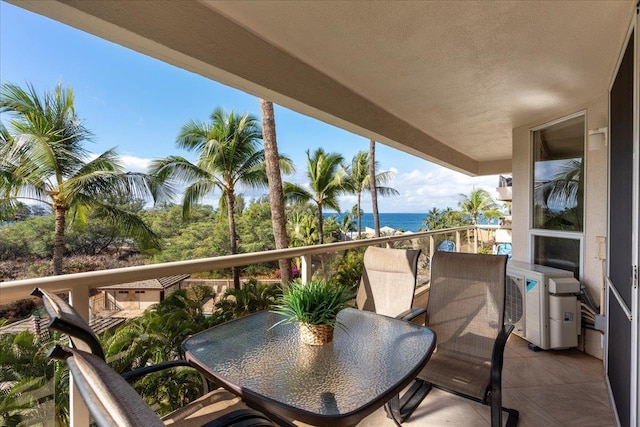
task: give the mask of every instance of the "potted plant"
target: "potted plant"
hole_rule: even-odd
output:
[[[349,303],[354,297],[350,286],[317,280],[304,284],[297,282],[291,283],[272,311],[286,317],[276,324],[287,323],[298,323],[300,327],[300,335],[303,342],[313,345],[321,345],[332,341],[334,328],[341,326],[337,319],[338,312],[351,305]]]

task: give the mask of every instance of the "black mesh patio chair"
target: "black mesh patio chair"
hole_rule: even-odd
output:
[[[35,288],[30,294],[42,298],[45,309],[50,319],[49,328],[59,331],[67,335],[73,348],[93,355],[104,362],[104,353],[99,340],[88,324],[71,305],[54,293],[40,288]],[[212,419],[220,417],[228,413],[234,413],[240,417],[245,410],[249,415],[258,412],[248,408],[240,398],[221,388],[209,391],[209,382],[203,377],[203,395],[189,404],[163,417],[164,425],[172,425],[190,427],[200,426]],[[132,382],[148,374],[178,367],[187,367],[195,369],[187,360],[174,360],[144,367],[117,375],[127,382]],[[95,398],[91,394],[87,394],[89,400]],[[73,353],[67,350],[64,357]],[[272,424],[247,424],[251,425],[274,425]],[[148,425],[146,424],[125,424],[129,425]],[[104,424],[120,426],[122,424]],[[228,425],[219,423],[215,426]]]
[[[360,284],[356,298],[356,302],[358,309],[370,311],[387,316],[410,320],[421,314],[426,310],[412,307],[415,293],[417,277],[417,265],[421,250],[382,248],[370,246],[365,250],[363,271]]]
[[[517,410],[502,407],[501,377],[505,344],[514,326],[504,324],[506,263],[507,255],[486,255],[438,251],[433,255],[431,266],[431,283],[425,324],[437,334],[437,346],[430,360],[418,377],[414,395],[407,394],[391,403],[391,408],[396,418],[403,421],[408,418],[433,386],[491,406],[491,427],[502,427],[502,411],[508,412],[507,427],[516,426],[519,414]]]
[[[101,358],[88,352],[59,345],[55,345],[49,353],[50,358],[65,360],[74,379],[75,384],[93,419],[98,427],[143,427],[166,426],[167,422],[163,422],[130,385]],[[259,412],[248,408],[229,411],[227,405],[223,403],[222,407],[227,410],[214,413],[215,419],[199,425],[210,427],[232,427],[273,426],[272,421]],[[193,425],[193,418],[189,424],[183,420],[172,420],[169,424],[180,426]],[[198,421],[202,421],[202,417],[198,417]]]

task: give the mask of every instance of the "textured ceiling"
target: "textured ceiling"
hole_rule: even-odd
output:
[[[190,70],[411,153],[474,175],[510,171],[512,129],[578,106],[605,94],[635,8],[635,0],[613,1],[426,1],[422,2],[306,1],[182,1],[126,2],[118,0],[82,1],[10,1],[13,3]]]

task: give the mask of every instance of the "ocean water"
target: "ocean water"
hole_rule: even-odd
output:
[[[426,217],[426,213],[379,213],[379,219],[380,227],[387,226],[397,230],[417,232],[421,228],[426,228],[423,224]],[[373,228],[373,213],[364,213],[361,219],[361,226],[363,231],[366,227]],[[342,218],[343,214],[329,214],[325,213],[324,217],[336,216],[339,222]],[[357,227],[357,223],[354,219],[354,223]]]
[[[379,216],[380,227],[384,227],[387,226],[396,230],[417,232],[421,229],[426,230],[426,227],[423,223],[427,215],[426,213],[380,213]],[[363,231],[366,227],[373,228],[373,213],[364,213],[361,219],[361,226]],[[481,224],[490,224],[497,225],[498,221],[494,219],[490,221],[480,217],[478,222]],[[324,213],[324,217],[336,216],[339,222],[341,221],[343,214],[328,213]],[[354,220],[354,225],[357,226],[356,220]]]

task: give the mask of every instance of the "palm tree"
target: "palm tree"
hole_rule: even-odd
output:
[[[235,318],[242,317],[254,312],[271,309],[275,304],[277,299],[281,294],[281,287],[259,283],[255,278],[251,278],[242,289],[227,289],[221,299],[215,306],[222,311],[222,319],[227,320]]]
[[[471,217],[473,226],[478,224],[478,217],[481,215],[488,218],[493,217],[498,217],[500,214],[498,207],[488,192],[483,189],[475,189],[475,186],[469,195],[459,194],[460,198],[459,205],[464,212]]]
[[[377,194],[375,182],[375,170],[376,166],[375,155],[375,141],[371,138],[369,149],[369,156],[370,160],[369,165],[369,175],[370,179],[369,181],[372,203],[372,209],[374,224],[374,229],[375,237],[380,237],[380,231],[379,216],[377,198]]]
[[[14,384],[4,392],[0,394],[0,412],[2,418],[1,425],[6,426],[11,426],[30,425],[25,423],[33,422],[37,417],[36,413],[38,409],[38,400],[37,396],[38,390],[42,396],[42,388],[46,385],[44,377],[29,377]]]
[[[19,200],[29,200],[44,203],[50,206],[55,216],[55,240],[53,254],[53,270],[56,275],[63,273],[64,240],[67,221],[83,223],[90,210],[123,228],[126,235],[145,240],[152,246],[159,247],[159,240],[138,216],[107,202],[116,199],[146,199],[150,194],[155,199],[162,195],[162,189],[143,174],[125,172],[114,149],[108,150],[92,160],[89,152],[83,146],[83,142],[91,140],[92,134],[81,122],[75,113],[73,92],[71,88],[64,89],[58,84],[52,93],[46,92],[41,97],[31,84],[25,90],[13,84],[3,84],[0,94],[0,111],[12,115],[9,132],[3,125],[0,131],[0,213],[11,211]]]
[[[399,194],[397,190],[381,185],[389,181],[393,174],[389,171],[382,172],[375,174],[375,165],[374,168],[374,186],[370,185],[371,180],[370,169],[371,171],[370,153],[363,151],[358,151],[353,158],[347,174],[346,181],[347,187],[357,195],[357,224],[358,238],[361,238],[361,198],[362,192],[373,190],[376,194],[376,204],[378,194],[382,196],[393,195]]]
[[[275,244],[277,249],[284,249],[288,247],[288,238],[286,228],[285,206],[276,136],[274,112],[272,103],[260,98],[260,103],[262,115],[263,143],[267,177],[269,189],[271,214]],[[290,259],[280,259],[279,262],[282,283],[286,284],[291,281],[291,263]]]
[[[45,334],[39,335],[26,330],[16,334],[0,334],[0,383],[7,387],[0,393],[0,425],[5,426],[38,425],[66,425],[68,418],[68,382],[63,382],[66,370],[61,369],[64,362],[48,362],[47,354],[52,344],[61,340],[61,334],[55,331],[52,335]]]
[[[306,151],[307,157],[306,173],[309,180],[310,191],[299,185],[287,182],[284,185],[285,197],[290,200],[306,202],[313,201],[317,207],[318,221],[319,243],[323,244],[323,225],[324,221],[323,214],[323,208],[326,207],[335,210],[339,212],[338,196],[345,191],[345,169],[343,165],[343,157],[337,153],[326,153],[322,148],[318,148],[312,155],[309,150]]]
[[[435,205],[431,210],[427,212],[425,219],[423,223],[429,231],[434,230],[441,228],[442,220],[442,211],[438,209]]]
[[[343,215],[339,225],[341,233],[343,234],[344,238],[344,240],[347,240],[347,234],[350,232],[355,231],[355,227],[354,227],[352,215],[347,212],[346,211]]]
[[[318,231],[312,214],[305,212],[295,212],[291,214],[289,222],[288,222],[290,231],[289,233],[291,240],[291,245],[295,247],[313,245],[318,239]]]
[[[171,156],[153,161],[149,173],[156,176],[161,183],[171,179],[187,184],[182,200],[183,216],[188,217],[192,206],[217,189],[221,190],[220,205],[226,207],[229,229],[231,254],[238,254],[238,239],[235,220],[236,189],[239,184],[254,188],[264,187],[267,182],[264,160],[264,151],[260,149],[261,131],[256,118],[248,114],[237,116],[232,110],[227,116],[222,108],[215,108],[211,115],[209,122],[190,121],[183,126],[177,138],[177,146],[198,154],[198,161],[194,164],[181,156]],[[289,160],[281,156],[280,168],[287,173],[293,168]],[[239,271],[237,267],[232,267],[235,289],[240,287]]]

